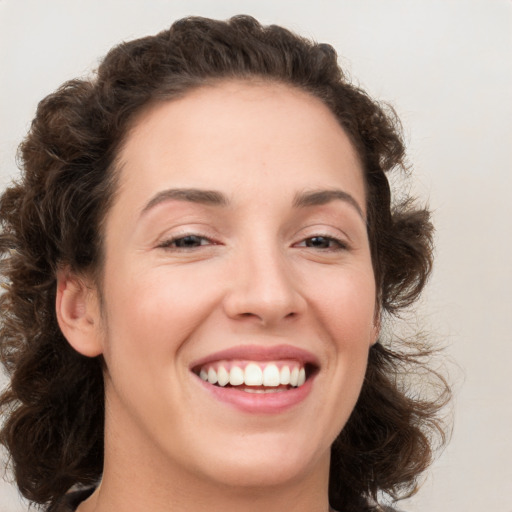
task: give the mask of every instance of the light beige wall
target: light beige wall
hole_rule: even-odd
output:
[[[394,103],[404,122],[412,160],[416,168],[414,187],[434,207],[437,230],[437,267],[422,307],[423,323],[448,344],[448,354],[461,368],[452,372],[458,391],[455,407],[455,428],[452,443],[431,472],[419,495],[401,506],[411,512],[512,512],[512,405],[511,394],[512,336],[509,323],[512,316],[512,174],[511,170],[512,122],[512,4],[511,0],[252,0],[87,0],[0,0],[0,188],[15,174],[14,152],[32,117],[37,101],[67,79],[87,73],[113,43],[163,29],[173,20],[189,13],[224,18],[237,13],[251,13],[262,21],[280,23],[316,39],[334,44],[341,54],[341,60],[370,92]],[[0,512],[17,512],[24,510],[12,488],[0,484]]]

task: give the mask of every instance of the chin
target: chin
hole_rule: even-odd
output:
[[[245,488],[246,490],[251,489],[271,488],[275,486],[282,486],[300,479],[309,469],[307,465],[298,465],[295,460],[287,458],[278,461],[272,460],[262,461],[243,461],[240,463],[223,465],[221,468],[217,467],[213,476],[218,483],[231,487]]]
[[[201,461],[204,471],[209,474],[209,478],[214,480],[222,485],[240,487],[245,489],[266,487],[281,486],[301,480],[305,475],[323,465],[328,472],[330,457],[330,446],[315,449],[307,444],[307,439],[294,440],[289,434],[285,436],[263,434],[252,440],[249,446],[240,441],[227,444],[228,448],[220,453],[211,453],[207,456],[202,457]]]

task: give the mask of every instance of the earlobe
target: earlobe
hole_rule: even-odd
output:
[[[100,355],[103,351],[100,324],[100,314],[96,287],[88,285],[86,281],[73,273],[68,268],[57,271],[56,314],[59,326],[63,334],[71,346],[78,352],[85,356],[92,357]]]

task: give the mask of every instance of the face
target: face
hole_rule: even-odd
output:
[[[243,485],[274,484],[300,478],[314,471],[328,471],[330,445],[348,419],[361,389],[369,347],[375,340],[375,286],[365,222],[365,191],[360,163],[349,140],[329,110],[317,99],[282,85],[231,82],[194,91],[183,98],[154,106],[140,117],[122,149],[119,190],[105,223],[104,309],[98,337],[106,364],[107,442],[127,446],[159,471],[176,471],[219,483]]]

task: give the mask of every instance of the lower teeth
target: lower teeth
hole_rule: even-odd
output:
[[[286,391],[286,389],[272,388],[264,389],[260,389],[242,388],[244,392],[251,393],[261,394],[270,393],[276,393]]]

